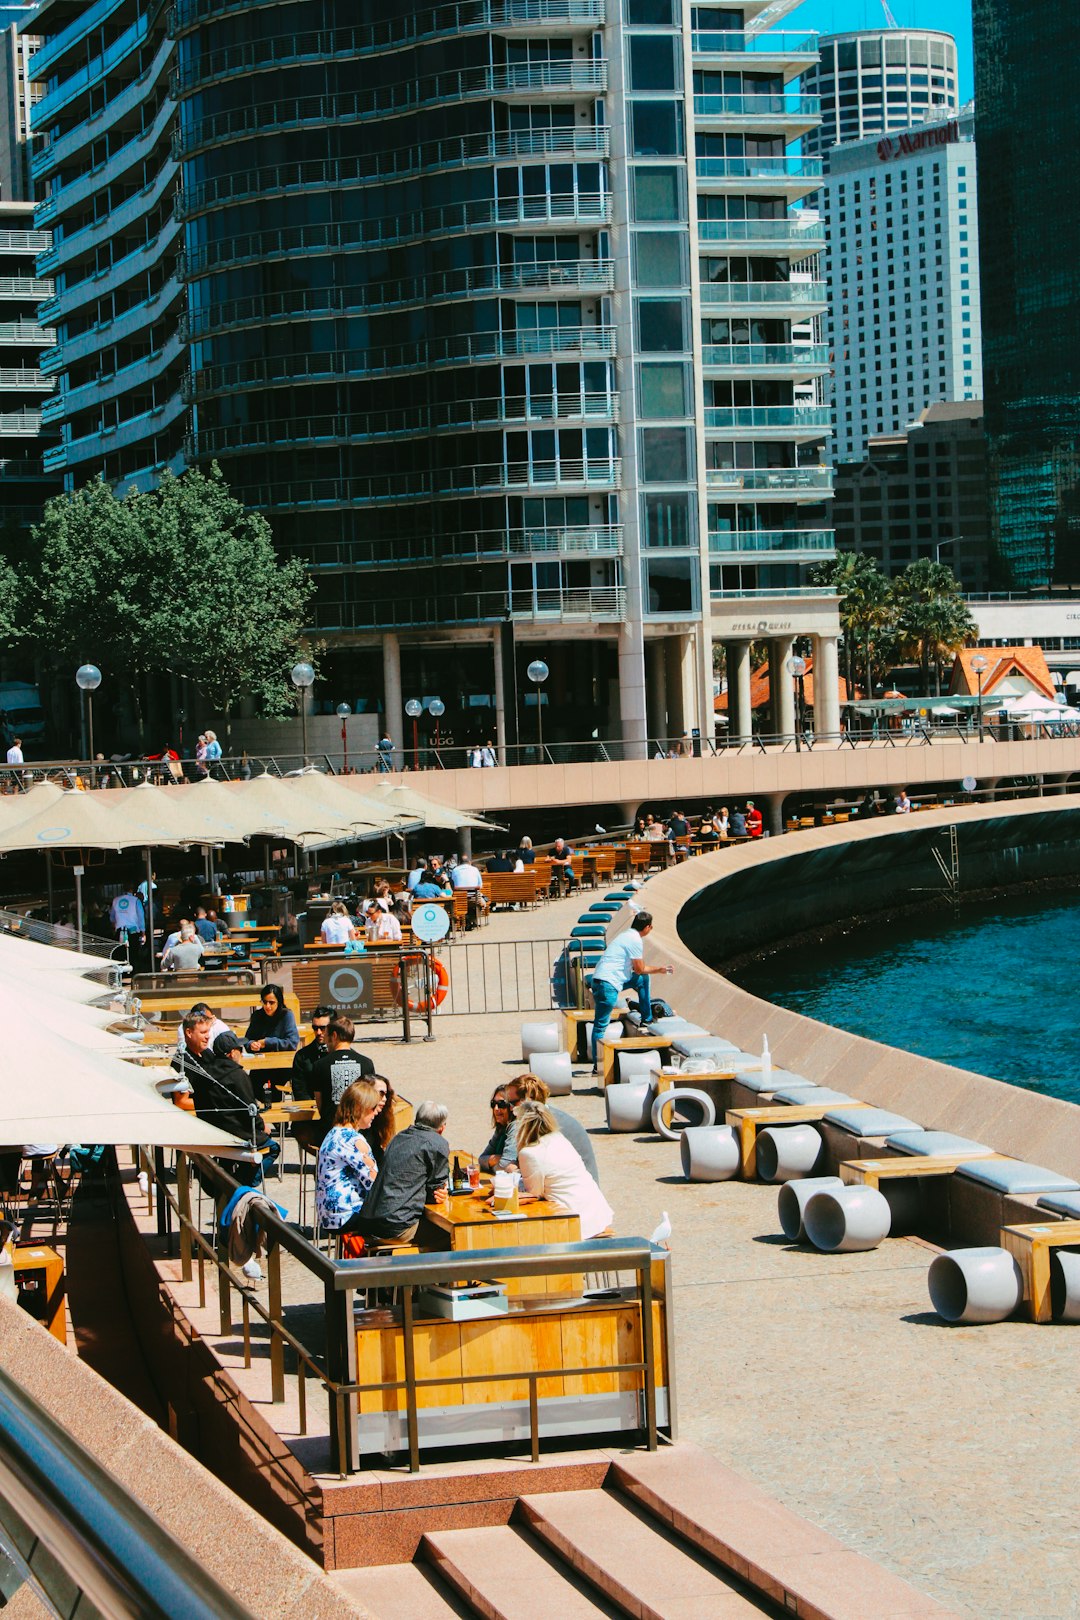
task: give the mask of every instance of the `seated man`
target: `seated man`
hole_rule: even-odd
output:
[[[180,939],[164,951],[162,958],[162,967],[164,971],[201,971],[205,947],[204,941],[197,935],[193,924],[186,922],[181,924]]]
[[[362,1213],[351,1220],[350,1227],[374,1243],[411,1243],[427,1203],[444,1204],[447,1199],[449,1152],[445,1137],[447,1109],[434,1101],[424,1101],[416,1108],[415,1123],[395,1135],[389,1142],[376,1181],[365,1198]]]
[[[488,859],[486,868],[488,873],[513,873],[515,869],[515,863],[509,852],[504,850],[499,854],[493,856]]]
[[[558,893],[561,883],[565,882],[568,893],[572,891],[578,886],[578,880],[572,868],[573,852],[561,836],[555,842],[550,855],[551,869],[551,893]]]
[[[312,1140],[320,1142],[332,1126],[337,1107],[347,1087],[355,1081],[373,1075],[376,1069],[370,1058],[351,1047],[355,1032],[353,1020],[340,1012],[330,1019],[326,1038],[328,1050],[313,1065],[310,1072],[312,1088],[319,1107],[319,1122],[312,1129]]]
[[[231,1031],[219,1036],[212,1050],[209,1045],[211,1021],[207,1015],[194,1012],[185,1015],[182,1024],[184,1045],[173,1057],[171,1066],[192,1091],[197,1116],[251,1145],[251,1159],[219,1158],[222,1168],[242,1185],[258,1186],[262,1179],[262,1153],[277,1158],[278,1147],[268,1135],[259,1110],[261,1095],[257,1095],[252,1079],[239,1064],[240,1044]]]
[[[690,827],[686,818],[679,809],[674,809],[671,814],[668,825],[668,836],[672,852],[678,859],[685,859],[689,853],[688,848],[690,836]]]
[[[313,1101],[315,1094],[314,1087],[315,1069],[327,1053],[327,1039],[333,1010],[327,1005],[319,1005],[313,1011],[311,1018],[312,1040],[296,1051],[291,1068],[291,1080],[292,1096],[295,1101]]]
[[[730,837],[745,838],[748,830],[744,814],[736,808],[731,814],[730,823]]]
[[[529,1072],[516,1077],[508,1082],[505,1088],[507,1103],[515,1115],[523,1102],[534,1102],[546,1107],[558,1125],[559,1129],[579,1154],[590,1175],[599,1186],[598,1167],[588,1131],[576,1117],[550,1104],[550,1087],[539,1077]],[[506,1168],[517,1162],[517,1119],[512,1117],[504,1141],[499,1167]]]
[[[748,836],[752,838],[761,838],[763,834],[763,818],[761,812],[756,807],[754,801],[747,801],[745,817],[745,825]]]

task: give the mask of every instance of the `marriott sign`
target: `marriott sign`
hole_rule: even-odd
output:
[[[944,125],[911,133],[902,133],[895,137],[887,136],[878,142],[877,153],[879,160],[886,161],[944,145],[960,143],[959,122],[954,120]]]

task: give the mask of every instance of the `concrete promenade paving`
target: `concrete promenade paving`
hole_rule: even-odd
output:
[[[738,1183],[688,1186],[681,1179],[677,1147],[652,1138],[607,1134],[602,1099],[584,1072],[561,1105],[582,1119],[594,1138],[603,1183],[621,1233],[648,1235],[666,1209],[672,1217],[680,1434],[707,1447],[793,1509],[965,1615],[990,1620],[1053,1620],[1080,1615],[1080,1399],[1077,1394],[1080,1340],[1068,1329],[1017,1322],[979,1329],[946,1329],[930,1311],[925,1278],[931,1254],[915,1240],[890,1240],[870,1254],[831,1257],[793,1248],[779,1235],[775,1190]],[[434,1043],[361,1042],[412,1101],[435,1096],[450,1108],[450,1143],[479,1149],[489,1134],[488,1096],[495,1083],[520,1071],[519,1013],[493,1013],[478,1018],[439,1018]],[[569,929],[582,907],[573,898],[524,913],[501,913],[469,940],[549,938]]]

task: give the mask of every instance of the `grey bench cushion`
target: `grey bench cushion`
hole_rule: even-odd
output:
[[[897,1132],[919,1130],[917,1123],[888,1110],[872,1107],[854,1109],[839,1108],[825,1115],[825,1122],[838,1126],[859,1137],[884,1137]],[[813,1102],[812,1096],[806,1100]]]
[[[972,1140],[948,1132],[931,1130],[898,1133],[889,1137],[886,1145],[906,1154],[919,1155],[967,1155],[973,1158],[993,1153],[992,1149]]]
[[[858,1099],[834,1089],[810,1084],[775,1088],[774,1095],[778,1102],[793,1105],[835,1106],[840,1107],[856,1103]]]
[[[739,1050],[733,1042],[717,1036],[708,1034],[694,1035],[685,1032],[674,1037],[672,1041],[673,1050],[683,1056],[698,1057],[710,1057],[720,1054],[730,1054]]]
[[[1039,1197],[1037,1203],[1041,1207],[1071,1219],[1080,1219],[1080,1192],[1073,1193],[1064,1192]]]
[[[1080,1191],[1080,1183],[1051,1170],[1013,1159],[964,1162],[957,1167],[958,1174],[1001,1192],[1011,1194]]]
[[[773,1068],[767,1073],[758,1070],[740,1071],[735,1074],[735,1080],[749,1090],[756,1092],[773,1093],[782,1087],[794,1090],[798,1088],[804,1090],[813,1086],[812,1082],[793,1072],[782,1068]]]
[[[708,1036],[708,1031],[701,1026],[678,1016],[655,1019],[647,1026],[648,1032],[660,1036],[676,1036],[683,1037]]]

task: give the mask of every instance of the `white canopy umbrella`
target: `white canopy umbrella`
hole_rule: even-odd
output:
[[[21,936],[0,933],[0,967],[14,973],[45,972],[54,977],[68,982],[88,985],[96,996],[108,994],[109,986],[101,982],[93,982],[85,975],[101,972],[117,966],[105,959]]]
[[[377,784],[365,789],[366,796],[404,816],[413,816],[425,829],[452,831],[468,828],[489,828],[493,825],[483,818],[441,803],[404,784]]]
[[[243,803],[249,815],[258,817],[262,834],[290,841],[305,849],[317,849],[355,840],[381,836],[395,829],[398,819],[394,812],[381,807],[374,809],[363,802],[359,795],[346,801],[335,795],[328,779],[315,772],[284,780],[266,773],[249,781],[221,784],[224,791]]]

